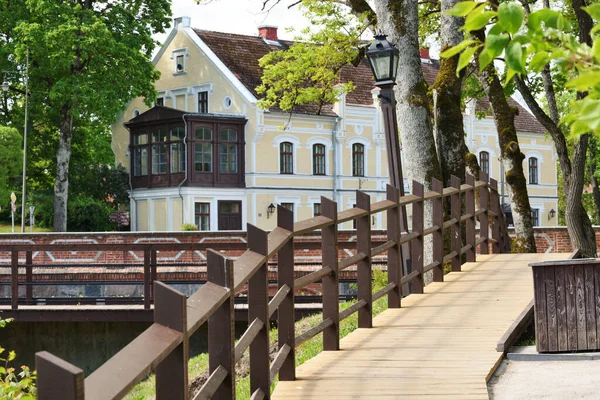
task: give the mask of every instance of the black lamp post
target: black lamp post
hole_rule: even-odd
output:
[[[379,98],[383,116],[383,120],[386,143],[390,184],[400,190],[400,195],[405,196],[399,141],[399,135],[396,114],[396,103],[393,90],[397,74],[399,55],[399,50],[385,38],[388,37],[380,32],[375,35],[375,39],[366,52],[367,57],[375,79],[375,84],[380,90]],[[406,242],[401,247],[404,274],[409,273],[409,247]],[[407,232],[407,219],[406,206],[400,208],[400,224],[401,232]]]

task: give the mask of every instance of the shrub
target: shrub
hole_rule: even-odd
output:
[[[186,223],[181,226],[181,231],[198,231],[198,226],[194,224],[190,223]]]
[[[109,215],[111,211],[110,207],[106,202],[92,198],[88,196],[79,196],[68,203],[68,209],[67,222],[69,231],[109,231],[114,230],[114,226],[109,220]]]
[[[29,368],[25,365],[21,366],[21,371],[17,373],[14,367],[9,364],[17,357],[15,351],[9,351],[7,358],[2,358],[6,350],[0,346],[0,361],[5,365],[0,365],[0,399],[34,400],[37,394],[37,390],[35,385],[36,371],[31,372]],[[0,319],[0,328],[5,327],[7,323],[12,322],[12,319]]]

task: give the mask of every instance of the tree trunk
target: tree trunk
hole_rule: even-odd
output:
[[[399,50],[399,57],[396,84],[394,91],[397,103],[396,107],[401,144],[402,162],[404,177],[408,178],[409,183],[413,180],[423,183],[426,191],[430,190],[432,178],[442,179],[441,172],[434,141],[429,99],[421,65],[418,36],[418,5],[417,0],[374,0],[374,9],[377,16],[378,26],[387,34],[389,39]],[[424,241],[424,265],[428,264],[432,259],[433,250],[432,245],[432,236],[428,235]],[[432,226],[432,205],[427,202],[424,209],[424,226]],[[427,284],[431,279],[431,274],[427,274],[424,278]]]
[[[451,175],[459,177],[464,183],[466,162],[463,117],[461,106],[462,83],[464,69],[458,77],[456,73],[459,55],[448,58],[441,59],[439,72],[433,85],[434,107],[434,133],[444,186],[449,186]],[[463,19],[446,14],[459,0],[441,0],[440,34],[442,51],[458,44],[463,40],[463,35],[460,29],[463,23]]]
[[[531,211],[523,167],[524,154],[521,152],[514,123],[514,119],[518,111],[509,105],[505,96],[503,88],[492,63],[479,74],[479,79],[490,102],[497,130],[500,150],[505,173],[505,180],[510,188],[509,200],[511,207],[516,236],[525,251],[531,253],[536,253],[536,246],[533,229]]]
[[[71,154],[71,145],[73,129],[73,118],[69,114],[69,107],[65,105],[61,108],[60,115],[60,133],[59,144],[57,154],[57,169],[54,190],[54,232],[67,232],[67,215],[68,193],[69,181],[68,177],[69,171],[69,165]]]
[[[589,146],[589,157],[588,172],[590,179],[590,184],[592,188],[592,195],[594,202],[596,214],[596,224],[600,226],[600,190],[598,180],[595,175],[595,172],[597,168],[597,164],[596,160],[598,147],[597,139],[593,136],[591,136]]]

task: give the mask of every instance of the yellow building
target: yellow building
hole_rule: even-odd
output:
[[[256,37],[198,30],[191,27],[189,17],[175,19],[175,25],[153,62],[162,75],[155,85],[160,94],[154,107],[148,109],[140,98],[133,100],[113,126],[113,148],[117,162],[130,170],[132,231],[178,231],[184,223],[196,223],[201,230],[244,230],[247,222],[268,230],[276,226],[276,219],[269,206],[280,204],[293,209],[298,221],[320,213],[320,195],[336,200],[341,210],[355,206],[355,189],[365,190],[376,201],[384,199],[387,176],[387,160],[381,115],[369,67],[365,64],[342,71],[342,79],[351,79],[358,87],[333,106],[326,106],[317,116],[313,107],[300,107],[291,115],[275,110],[264,111],[256,107],[257,95],[254,89],[260,82],[261,71],[257,60],[271,50],[285,48],[291,43],[277,39],[277,27],[261,26]],[[556,225],[556,217],[548,218],[550,210],[557,209],[555,155],[552,144],[543,134],[544,130],[527,111],[521,109],[517,122],[521,146],[531,168],[529,191],[539,225]],[[499,152],[494,124],[491,118],[477,119],[474,106],[465,112],[465,126],[468,145],[480,158],[492,177],[500,180]],[[437,72],[437,62],[423,57],[423,69],[430,82]],[[373,220],[373,229],[386,228],[380,215]],[[342,228],[353,229],[351,221]]]

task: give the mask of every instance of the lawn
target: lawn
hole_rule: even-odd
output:
[[[10,222],[6,223],[7,222],[0,222],[0,233],[12,233],[12,227]],[[33,228],[33,232],[50,232],[53,230],[50,228],[42,228],[35,226]],[[15,221],[15,233],[20,233],[21,224],[20,223],[20,219],[19,221]],[[26,229],[26,233],[30,233],[30,228],[27,224],[25,231]]]
[[[296,347],[296,365],[300,365],[319,354],[322,350],[322,333]],[[153,399],[155,395],[155,386],[154,375],[150,377],[136,386],[124,399],[129,400],[140,400]],[[208,371],[208,354],[201,354],[189,360],[189,382],[191,383],[197,378]],[[236,376],[236,399],[245,400],[250,399],[250,390],[248,368],[242,368],[247,373]],[[318,313],[300,320],[296,322],[295,329],[297,335],[319,324],[322,320],[322,314]],[[340,323],[340,337],[345,337],[358,327],[358,315],[355,313]],[[387,284],[387,273],[379,271],[374,271],[373,291],[375,292]],[[373,303],[373,316],[377,315],[387,309],[387,298],[385,296]],[[270,332],[270,343],[277,343],[277,329],[273,328]],[[340,304],[340,311],[349,307],[355,302],[345,302]],[[239,363],[248,364],[248,350]],[[277,382],[277,378],[271,388],[272,392]]]

